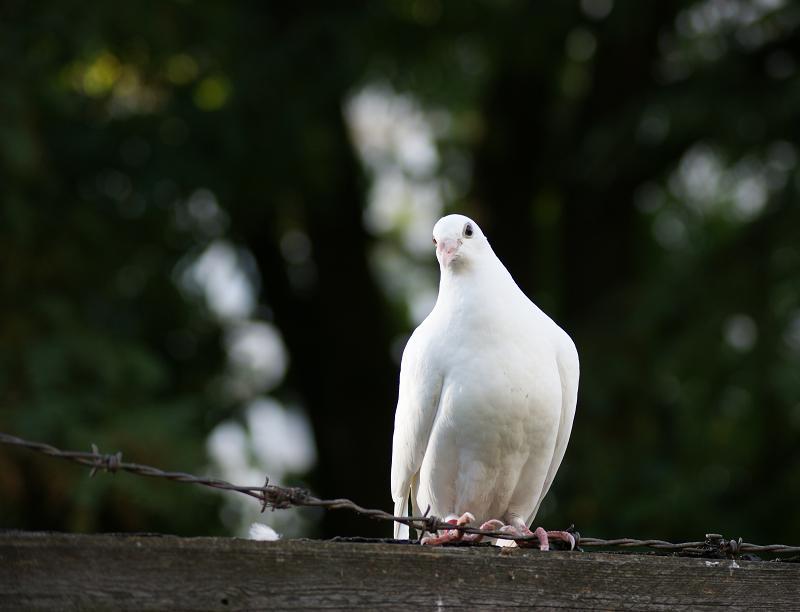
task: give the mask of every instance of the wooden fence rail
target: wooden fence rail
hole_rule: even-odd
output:
[[[634,554],[548,552],[490,547],[456,547],[434,548],[409,545],[298,540],[259,542],[236,539],[135,535],[81,535],[3,531],[0,535],[0,610],[170,610],[385,609],[390,610],[512,608],[523,607],[668,610],[687,609],[800,609],[800,563],[732,560],[710,560]]]

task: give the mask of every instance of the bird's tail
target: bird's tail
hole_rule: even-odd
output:
[[[394,516],[408,516],[408,499],[406,496],[395,501]],[[395,522],[394,525],[394,539],[409,539],[409,530],[408,526],[401,523]]]

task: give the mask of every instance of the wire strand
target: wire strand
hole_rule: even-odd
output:
[[[294,507],[316,507],[331,510],[348,510],[376,520],[397,522],[419,530],[431,533],[444,530],[453,530],[498,539],[507,539],[522,543],[539,543],[536,535],[520,536],[501,531],[479,529],[470,525],[454,525],[434,516],[396,516],[379,509],[365,508],[348,499],[319,499],[300,487],[286,487],[270,484],[268,476],[262,486],[239,486],[221,479],[196,476],[185,472],[165,471],[152,466],[122,461],[122,452],[102,454],[94,443],[91,451],[65,451],[45,443],[31,441],[0,432],[0,443],[28,449],[53,457],[70,461],[90,468],[90,477],[100,470],[112,473],[121,471],[143,476],[193,484],[247,495],[260,501],[262,513],[268,508],[283,509]],[[742,553],[760,553],[793,554],[800,553],[800,547],[781,544],[759,545],[736,540],[728,540],[719,534],[710,533],[701,541],[675,543],[654,539],[641,540],[629,538],[607,539],[584,537],[575,532],[576,546],[609,549],[641,548],[706,556],[735,556]]]

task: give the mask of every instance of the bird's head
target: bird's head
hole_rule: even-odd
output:
[[[455,214],[442,217],[435,225],[433,229],[433,243],[436,248],[436,255],[442,269],[460,267],[468,263],[487,242],[486,238],[478,225],[466,216]]]

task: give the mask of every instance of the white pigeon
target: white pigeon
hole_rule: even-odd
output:
[[[503,529],[513,535],[531,535],[529,527],[559,468],[567,446],[576,409],[580,364],[574,343],[564,331],[526,297],[492,249],[481,229],[468,217],[453,214],[440,219],[433,228],[433,239],[441,272],[438,298],[432,311],[411,336],[403,352],[393,440],[391,486],[396,516],[408,516],[409,498],[415,516],[427,510],[453,524],[475,523],[486,529]],[[462,539],[460,530],[447,530],[444,535],[423,538],[423,543],[436,544]],[[566,532],[546,532],[539,527],[536,531],[541,549],[548,548],[548,538],[572,539]],[[395,522],[395,538],[408,538],[408,527]]]

